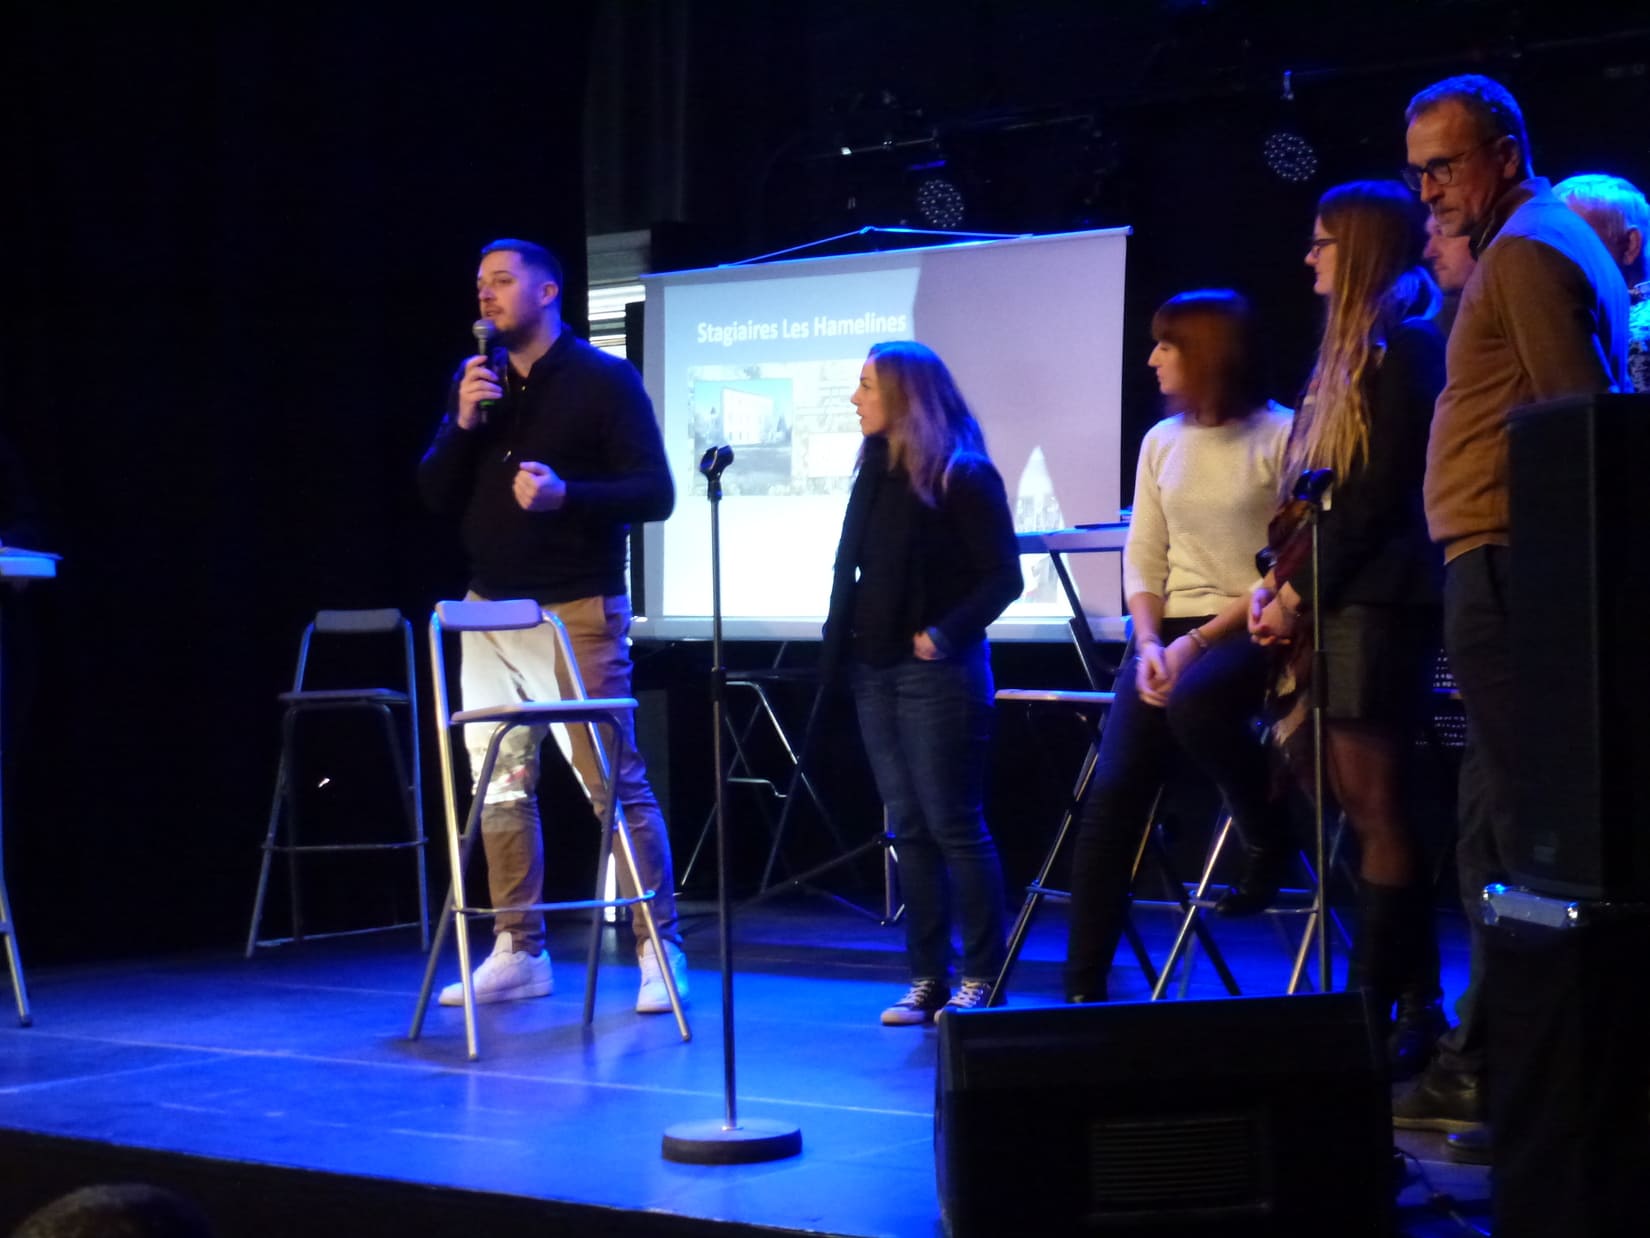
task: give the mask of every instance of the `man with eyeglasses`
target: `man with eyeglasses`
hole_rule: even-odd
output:
[[[1411,1092],[1393,1103],[1396,1126],[1466,1132],[1486,1117],[1481,1085],[1490,1033],[1497,1072],[1487,1091],[1496,1129],[1496,1232],[1536,1223],[1525,1232],[1581,1232],[1575,1228],[1543,1229],[1532,1218],[1569,1203],[1569,1167],[1524,1164],[1526,1151],[1550,1132],[1528,1130],[1545,1122],[1564,1138],[1585,1124],[1560,1114],[1531,1118],[1530,1097],[1552,1078],[1583,1079],[1569,1063],[1545,1063],[1533,1070],[1518,1041],[1545,1038],[1554,1025],[1518,1018],[1519,1027],[1491,1028],[1487,1012],[1505,1013],[1509,996],[1530,998],[1530,1012],[1552,991],[1505,942],[1487,937],[1475,912],[1485,884],[1507,878],[1506,857],[1512,854],[1513,792],[1519,718],[1506,603],[1510,555],[1507,420],[1512,409],[1539,401],[1626,389],[1626,288],[1597,235],[1533,174],[1523,117],[1510,92],[1485,76],[1465,75],[1440,81],[1415,95],[1406,113],[1408,166],[1403,171],[1445,237],[1467,237],[1477,266],[1464,289],[1447,348],[1447,383],[1435,406],[1423,493],[1429,527],[1446,560],[1445,645],[1468,717],[1460,782],[1458,868],[1473,939],[1471,977],[1458,1009],[1460,1024],[1440,1042],[1438,1057]],[[1548,1197],[1523,1198],[1544,1182]]]

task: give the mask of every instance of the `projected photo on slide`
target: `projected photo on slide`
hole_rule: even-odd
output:
[[[680,498],[671,520],[647,527],[641,636],[708,636],[710,607],[709,520],[697,463],[706,448],[726,443],[736,458],[723,477],[722,524],[723,603],[727,635],[736,638],[817,638],[828,600],[834,552],[863,437],[851,398],[869,347],[883,340],[918,338],[943,356],[983,427],[989,450],[1004,478],[1020,531],[1118,519],[1122,312],[1127,228],[647,276],[644,370]],[[997,639],[1063,639],[1070,609],[1045,555],[1023,559],[1027,590],[991,631]],[[1095,631],[1111,628],[1122,610],[1117,555],[1093,553],[1068,560]]]
[[[725,497],[848,493],[861,439],[856,414],[847,399],[864,358],[795,364],[717,365],[689,367],[686,377],[692,388],[692,455],[695,460],[709,447],[725,443],[735,449],[737,466],[724,476]],[[704,480],[697,478],[694,493],[704,495]]]

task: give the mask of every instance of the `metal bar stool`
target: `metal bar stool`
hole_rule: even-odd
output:
[[[245,954],[250,959],[258,946],[304,940],[298,857],[307,854],[413,850],[416,862],[416,900],[421,950],[429,947],[429,928],[421,773],[417,735],[416,675],[410,623],[394,608],[355,610],[320,610],[303,632],[292,689],[276,698],[284,705],[281,749]],[[409,833],[405,842],[319,844],[300,841],[294,743],[298,720],[307,714],[367,710],[380,719]],[[400,631],[406,688],[366,687],[319,689],[305,686],[313,638],[388,636]],[[291,938],[259,938],[273,859],[278,854],[287,857]],[[394,719],[397,710],[405,710],[405,735]],[[409,927],[409,922],[381,926],[385,929]],[[286,841],[280,841],[284,823]]]
[[[437,603],[428,628],[434,715],[442,781],[444,817],[452,879],[431,949],[408,1039],[418,1039],[422,1030],[447,932],[455,926],[468,1060],[478,1060],[479,1048],[467,921],[513,911],[589,910],[592,914],[583,1016],[585,1026],[592,1024],[604,909],[630,907],[659,960],[668,958],[650,906],[657,892],[645,888],[640,879],[629,834],[612,789],[612,775],[624,753],[626,718],[638,708],[635,698],[586,698],[568,634],[560,620],[529,599],[502,601],[443,601]],[[504,736],[514,728],[539,724],[588,725],[603,777],[609,787],[601,826],[604,838],[592,900],[542,901],[506,907],[472,907],[466,903],[464,875],[479,829],[485,796]],[[508,702],[451,713],[447,688],[445,632],[523,630],[550,625],[574,693],[573,699]],[[482,766],[474,772],[474,795],[461,829],[452,730],[470,724],[493,724]],[[637,896],[605,897],[609,865],[616,860],[626,867]],[[682,1040],[692,1038],[669,964],[660,969]],[[611,738],[610,748],[601,742],[604,729]]]
[[[1101,724],[1098,714],[1113,705],[1115,693],[1104,691],[1002,689],[995,694],[999,703],[1056,703],[1096,712],[1093,735],[1052,843],[1036,875],[1027,887],[1027,894],[1009,936],[1004,962],[997,976],[989,1004],[999,1005],[1024,944],[1034,915],[1044,899],[1069,900],[1072,894],[1048,885],[1091,784],[1098,757]],[[1142,829],[1131,869],[1131,887],[1138,876],[1149,852],[1178,897],[1167,906],[1188,910],[1191,904],[1186,885],[1179,879],[1157,818],[1162,793],[1160,788]],[[1131,917],[1124,922],[1124,935],[1148,983],[1153,986],[1153,999],[1160,997],[1173,965],[1160,969],[1153,962]],[[1239,987],[1207,927],[1194,920],[1188,930],[1202,943],[1230,995],[1239,996]],[[1135,906],[1155,906],[1142,900]]]
[[[769,826],[770,844],[757,891],[740,906],[750,907],[798,889],[830,900],[840,906],[886,926],[894,924],[904,912],[898,900],[897,858],[885,816],[881,828],[870,838],[850,846],[827,807],[810,771],[827,694],[814,669],[784,671],[776,666],[763,671],[745,672],[727,682],[728,689],[743,688],[753,692],[756,703],[744,730],[736,733],[730,720],[728,728],[734,742],[735,757],[730,763],[730,774],[739,770],[754,774],[746,748],[757,720],[765,717],[783,751],[785,788],[765,778],[730,776],[729,783],[753,783],[766,787],[780,807],[777,823],[763,810]],[[798,874],[784,865],[783,848],[796,806],[804,795],[812,801],[836,853]],[[868,907],[814,884],[816,879],[853,863],[875,848],[881,851],[882,886],[880,907]],[[787,680],[813,686],[808,714],[799,740],[793,744],[774,707],[767,687]],[[699,841],[702,845],[712,823],[709,819]],[[788,870],[776,878],[775,870],[782,866]]]
[[[809,800],[839,853],[849,852],[848,846],[807,765],[823,695],[815,668],[781,666],[786,648],[782,645],[771,666],[729,673],[725,686],[729,700],[724,726],[731,748],[727,773],[727,784],[752,787],[771,844],[756,897],[767,894],[798,794]],[[773,698],[773,690],[786,684],[811,689],[810,707],[800,739],[793,739]],[[686,886],[715,827],[713,810],[707,816],[689,858],[680,875],[679,886]],[[733,702],[736,695],[744,698],[748,708],[742,719],[735,720]],[[761,767],[764,753],[772,770],[766,773]],[[841,853],[831,868],[851,856]],[[787,888],[797,883],[794,878],[783,878]],[[771,807],[777,805],[780,811],[776,820]]]
[[[22,962],[17,943],[16,927],[4,875],[4,845],[0,837],[0,939],[3,943],[20,1026],[29,1027],[33,1022]],[[32,551],[14,547],[0,547],[0,586],[20,587],[34,580],[55,578],[59,556],[48,552]],[[4,791],[0,787],[0,827],[4,827]],[[4,736],[0,734],[0,766],[3,766],[3,746]],[[0,620],[4,617],[4,610],[0,607]],[[5,685],[0,684],[0,699]]]
[[[1350,945],[1350,936],[1325,896],[1321,904],[1317,877],[1310,855],[1297,849],[1297,861],[1305,880],[1302,887],[1281,889],[1282,904],[1272,906],[1262,913],[1281,929],[1287,944],[1287,931],[1280,927],[1286,918],[1302,918],[1304,926],[1300,939],[1288,947],[1294,958],[1286,993],[1299,993],[1316,932],[1318,915],[1326,914],[1344,949]],[[1193,940],[1207,944],[1202,921],[1217,902],[1208,891],[1235,824],[1229,814],[1225,816],[1207,849],[1197,882],[1189,886],[1176,938],[1152,991],[1153,1000],[1161,997],[1175,969],[1184,962],[1189,970]],[[1343,864],[1342,847],[1346,822],[1341,817],[1332,836],[1329,854],[1331,873]]]
[[[1323,890],[1321,899],[1312,857],[1304,851],[1297,851],[1299,869],[1305,879],[1303,887],[1279,892],[1285,903],[1265,911],[1288,945],[1287,931],[1280,926],[1288,917],[1301,917],[1304,925],[1300,938],[1289,947],[1294,955],[1287,991],[1290,995],[1300,991],[1320,915],[1325,915],[1344,952],[1351,949],[1351,936]],[[1442,650],[1435,656],[1431,690],[1433,708],[1423,721],[1418,743],[1435,752],[1464,745],[1464,722],[1458,693]],[[1233,827],[1229,818],[1213,839],[1164,970],[1170,973],[1191,950],[1190,930],[1213,905],[1207,890]],[[1329,839],[1328,855],[1330,880],[1339,873],[1349,886],[1357,883],[1345,857],[1346,818],[1341,814]],[[1431,877],[1435,884],[1450,852],[1442,848]]]

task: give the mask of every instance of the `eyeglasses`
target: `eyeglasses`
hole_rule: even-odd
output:
[[[1313,237],[1309,243],[1309,256],[1317,258],[1325,248],[1336,244],[1336,238],[1330,237]]]
[[[1453,156],[1437,158],[1428,161],[1423,165],[1406,165],[1401,171],[1401,177],[1411,190],[1419,192],[1423,177],[1430,179],[1438,186],[1445,186],[1452,182],[1456,165],[1478,151],[1501,140],[1501,134],[1479,143],[1465,151]]]

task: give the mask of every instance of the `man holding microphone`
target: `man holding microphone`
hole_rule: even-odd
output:
[[[561,320],[561,266],[543,246],[506,238],[482,249],[476,287],[480,311],[498,345],[493,357],[472,355],[456,377],[446,415],[419,467],[419,488],[432,511],[459,516],[471,570],[471,599],[531,598],[564,622],[586,690],[591,697],[628,696],[631,688],[626,560],[629,524],[668,517],[675,492],[654,413],[634,368],[571,334]],[[543,900],[543,848],[536,795],[543,728],[518,728],[507,736],[485,796],[481,824],[493,906],[509,907]],[[567,696],[565,681],[557,681],[555,636],[544,627],[522,632],[463,632],[461,699],[475,705]],[[644,885],[657,892],[651,907],[680,993],[686,996],[687,978],[674,902],[671,852],[665,823],[631,734],[613,781]],[[541,912],[508,912],[495,917],[495,951],[474,973],[476,1001],[486,1003],[548,995],[553,987]],[[557,728],[559,741],[600,815],[605,787],[586,728]],[[671,1009],[658,960],[649,943],[639,942],[639,1013],[663,1013]],[[461,986],[454,982],[441,992],[442,1005],[462,1004]],[[470,738],[472,768],[480,768],[485,734]]]

